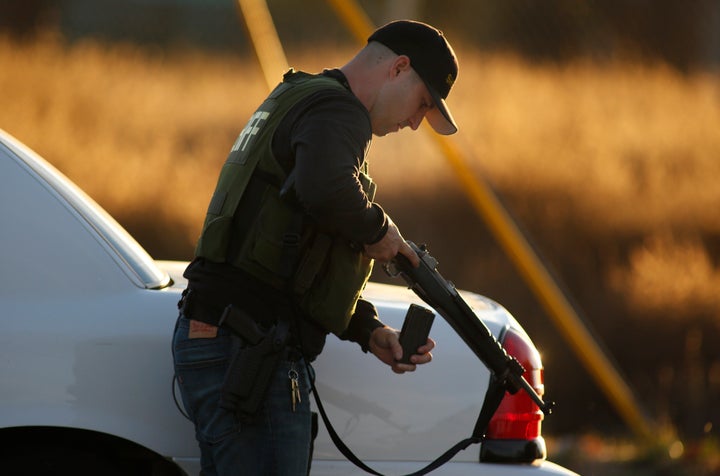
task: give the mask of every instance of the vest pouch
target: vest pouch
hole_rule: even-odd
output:
[[[226,256],[230,239],[230,233],[232,225],[232,217],[221,213],[226,202],[228,194],[224,192],[216,190],[210,202],[200,238],[196,246],[196,254],[204,256],[212,261],[219,262],[225,261]]]
[[[287,265],[284,261],[287,251],[284,245],[284,238],[289,229],[289,225],[296,216],[294,211],[277,195],[277,191],[272,188],[268,188],[262,201],[262,205],[254,224],[249,227],[240,252],[232,264],[248,272],[268,284],[278,289],[282,289],[287,281],[288,276]]]
[[[320,233],[316,236],[310,249],[305,255],[306,259],[301,262],[295,277],[294,288],[300,308],[307,317],[336,335],[340,335],[347,327],[361,293],[370,277],[373,261],[360,252],[353,249],[346,240]],[[307,278],[308,274],[303,274],[308,256],[321,256],[321,251],[325,251],[323,261],[313,263],[318,270],[311,282],[298,279],[300,277]]]
[[[232,217],[220,216],[212,218],[208,217],[207,223],[205,225],[197,247],[203,250],[203,256],[212,261],[219,262],[224,261],[228,247],[230,236],[230,230],[232,226]]]

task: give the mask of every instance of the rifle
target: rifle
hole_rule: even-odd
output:
[[[525,370],[519,362],[507,353],[485,325],[477,316],[459,294],[453,284],[443,278],[437,270],[437,260],[430,255],[424,246],[418,247],[413,242],[408,242],[420,258],[420,265],[417,269],[412,266],[407,258],[399,254],[389,263],[383,266],[389,276],[402,276],[413,291],[443,317],[487,367],[491,373],[490,383],[472,435],[456,444],[423,468],[406,476],[421,476],[436,469],[451,459],[455,454],[471,445],[482,441],[489,422],[500,404],[506,391],[514,394],[523,389],[545,414],[550,414],[555,403],[544,401],[523,377]],[[312,388],[318,408],[332,440],[343,455],[360,468],[371,474],[382,476],[381,474],[363,463],[342,441],[332,426],[323,407],[312,379]]]
[[[555,402],[544,402],[523,376],[525,370],[515,358],[509,355],[467,303],[460,295],[453,284],[445,279],[437,270],[438,261],[429,254],[424,244],[419,247],[412,242],[408,242],[420,259],[420,267],[414,268],[405,256],[399,254],[384,269],[391,276],[400,275],[414,292],[442,316],[491,372],[491,384],[482,413],[489,413],[488,421],[501,401],[504,391],[514,394],[521,390],[525,391],[544,414],[550,414]],[[483,434],[487,423],[478,421],[475,432]],[[489,401],[491,395],[495,395],[494,401]]]

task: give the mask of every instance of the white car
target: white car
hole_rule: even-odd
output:
[[[176,304],[185,283],[181,275],[186,263],[153,260],[121,226],[61,173],[5,132],[0,130],[0,474],[178,475],[199,473],[199,453],[192,424],[183,417],[174,394],[171,338],[177,314]],[[433,362],[410,374],[395,375],[371,355],[360,352],[358,346],[329,336],[325,350],[315,364],[318,390],[330,419],[345,443],[367,464],[382,472],[401,474],[416,471],[472,432],[488,385],[489,372],[442,318],[436,318],[430,335],[437,341]],[[513,396],[507,394],[482,445],[470,446],[432,474],[459,475],[568,475],[574,473],[546,460],[540,412],[521,391]],[[462,294],[497,339],[527,368],[526,379],[542,393],[542,367],[537,350],[515,319],[499,304],[473,293]],[[399,329],[410,303],[424,304],[403,283],[393,286],[370,283],[363,296],[377,305],[382,320]],[[312,462],[312,475],[366,474],[341,456],[321,424]]]

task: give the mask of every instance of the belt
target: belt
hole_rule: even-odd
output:
[[[224,328],[236,334],[239,334],[233,326],[223,322],[223,317],[226,313],[227,307],[218,306],[198,296],[193,290],[189,288],[183,291],[182,296],[178,304],[178,308],[186,318],[202,322],[211,325]],[[298,361],[302,356],[291,331],[286,346],[286,359],[292,361]],[[246,315],[255,321],[259,325],[263,325],[247,313]],[[247,335],[241,337],[247,340]],[[252,344],[257,342],[250,342]]]
[[[219,306],[202,299],[198,296],[189,288],[183,291],[181,298],[177,305],[182,314],[191,319],[215,326],[220,326],[220,321],[224,311],[224,307]]]

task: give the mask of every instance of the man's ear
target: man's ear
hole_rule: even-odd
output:
[[[409,56],[403,55],[399,55],[393,63],[392,68],[392,77],[396,77],[402,72],[407,70],[411,68]]]

